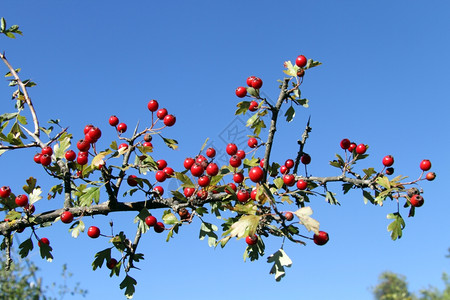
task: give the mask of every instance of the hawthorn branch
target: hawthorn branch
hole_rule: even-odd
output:
[[[298,167],[300,162],[301,156],[304,154],[303,149],[307,139],[309,136],[309,132],[311,132],[312,128],[308,125],[310,125],[310,118],[312,117],[309,117],[308,120],[305,130],[302,135],[302,140],[298,140],[298,143],[300,146],[295,162],[293,173],[296,174],[297,174]]]

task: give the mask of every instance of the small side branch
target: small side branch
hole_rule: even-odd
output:
[[[310,118],[312,117],[309,117],[308,120],[305,130],[302,135],[302,139],[297,141],[300,146],[299,149],[295,162],[293,173],[296,174],[297,174],[297,172],[301,157],[304,153],[303,151],[306,141],[309,136],[309,132],[311,132],[312,128],[308,125],[310,125]]]

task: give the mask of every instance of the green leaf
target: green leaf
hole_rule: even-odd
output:
[[[159,133],[159,135],[163,140],[166,145],[170,148],[174,150],[176,150],[178,147],[178,143],[177,141],[173,139],[165,138],[161,135]]]
[[[256,244],[247,246],[247,247],[244,253],[244,261],[246,261],[247,256],[252,261],[259,259],[259,257],[264,255],[265,245],[263,242],[264,241],[260,238],[258,238],[258,240]]]
[[[254,97],[259,97],[259,90],[257,90],[252,87],[247,87],[246,89],[248,94]]]
[[[252,127],[253,125],[259,118],[258,114],[255,114],[249,118],[246,123],[247,128],[248,127]]]
[[[143,233],[147,232],[149,228],[145,221],[146,218],[151,215],[147,209],[145,208],[143,208],[135,218],[134,221],[134,223],[138,223],[138,227],[141,233]]]
[[[31,192],[35,189],[37,180],[33,177],[30,177],[26,180],[27,184],[28,185],[24,185],[23,188],[24,192],[28,194],[33,193]]]
[[[125,289],[125,294],[126,298],[130,299],[132,298],[135,291],[135,287],[133,287],[137,284],[136,280],[128,275],[124,278],[124,279],[120,284],[120,289]]]
[[[274,178],[273,182],[277,188],[277,189],[281,189],[283,187],[284,183],[283,179],[280,177],[279,177],[275,179]]]
[[[329,191],[327,191],[326,194],[326,201],[331,204],[334,205],[340,205],[340,204],[334,196],[335,196],[335,194]]]
[[[162,218],[165,224],[171,225],[174,224],[180,223],[180,222],[177,218],[171,211],[172,210],[167,210],[165,211],[164,212]]]
[[[208,141],[209,141],[209,138],[206,138],[206,139],[202,146],[200,150],[200,152],[202,152],[206,146]]]
[[[12,76],[12,75],[11,71],[8,71],[5,75],[5,77],[8,77]],[[21,69],[22,68],[18,68],[14,70],[16,73],[19,73]]]
[[[297,72],[299,68],[297,65],[293,65],[291,61],[285,61],[284,63],[284,67],[288,70],[283,70],[283,72],[289,76],[295,77],[297,76]]]
[[[391,232],[391,239],[393,240],[400,239],[402,236],[402,231],[405,227],[405,223],[403,219],[399,213],[392,213],[387,215],[387,219],[391,219],[393,220],[388,226],[387,230]]]
[[[85,225],[83,221],[82,220],[78,220],[71,225],[69,229],[69,232],[71,232],[71,236],[74,238],[76,238],[79,236],[80,232],[84,232],[85,228]]]
[[[55,157],[60,159],[64,158],[65,153],[69,148],[71,144],[71,141],[70,136],[66,136],[66,137],[59,142],[59,143],[54,146],[54,151]]]
[[[235,115],[245,114],[248,110],[250,106],[250,102],[248,101],[242,101],[237,104],[238,109],[235,111]]]
[[[58,184],[58,185],[53,186],[50,190],[48,194],[47,199],[50,200],[51,198],[55,198],[56,194],[61,194],[63,190],[63,186],[62,184]]]
[[[348,193],[350,189],[355,185],[351,183],[344,183],[342,186],[344,194]]]
[[[19,245],[20,252],[19,253],[21,257],[22,258],[23,258],[27,257],[30,251],[33,250],[33,243],[31,239],[32,238],[30,238],[26,240]]]
[[[244,215],[236,222],[232,224],[230,229],[226,232],[225,231],[224,235],[228,234],[232,237],[236,237],[238,239],[251,235],[255,234],[256,228],[259,223],[261,216],[253,215]]]
[[[306,108],[310,107],[309,106],[309,100],[305,98],[301,99],[297,99],[296,102],[300,105],[301,105]]]
[[[275,279],[276,281],[280,281],[283,276],[284,278],[285,274],[285,267],[291,267],[292,263],[292,261],[286,254],[283,249],[279,249],[278,251],[268,257],[267,262],[269,263],[273,263],[273,265],[270,271],[270,274],[275,274]]]
[[[45,259],[50,262],[53,260],[53,257],[51,253],[52,249],[50,246],[42,242],[41,243],[39,247],[40,249],[40,254],[43,259]]]
[[[308,59],[307,66],[306,64],[305,69],[309,69],[320,65],[323,64],[317,61],[315,61],[312,59]]]
[[[216,225],[210,223],[202,222],[199,235],[199,239],[202,240],[207,236],[208,236],[208,244],[211,248],[212,247],[216,245],[216,241],[218,237],[214,231],[217,231],[218,229]]]
[[[182,173],[178,172],[174,172],[175,176],[175,178],[182,182],[182,187],[190,187],[192,188],[196,186],[194,184],[188,176]]]
[[[95,270],[99,267],[101,268],[103,264],[104,261],[108,262],[111,258],[111,248],[107,248],[95,254],[95,259],[92,264],[93,268],[93,270]]]
[[[2,16],[1,20],[1,24],[0,28],[1,32],[4,32],[6,28],[6,21]]]
[[[369,200],[372,204],[375,204],[375,201],[372,195],[368,192],[364,190],[363,191],[364,203],[367,204]]]
[[[370,178],[372,175],[377,173],[374,168],[369,168],[367,169],[363,169],[363,172],[366,174],[367,178]]]
[[[390,189],[391,187],[389,180],[386,176],[382,175],[381,175],[376,179],[376,183],[387,189]]]
[[[35,203],[44,197],[41,196],[42,191],[40,187],[38,187],[34,189],[33,190],[29,195],[29,203],[30,205]]]
[[[11,210],[6,214],[5,219],[9,219],[11,221],[16,220],[21,218],[21,213],[14,210]]]
[[[178,230],[181,225],[181,222],[177,223],[173,226],[172,227],[169,231],[167,236],[166,241],[167,242],[169,241],[172,236],[173,238],[173,233],[178,233]]]
[[[99,166],[104,164],[104,160],[103,160],[105,157],[113,152],[111,149],[107,149],[109,150],[103,151],[99,153],[92,159],[91,166],[93,168],[98,168]]]
[[[100,187],[89,187],[84,190],[81,196],[79,196],[79,205],[82,206],[89,206],[91,205],[93,201],[97,204],[98,204],[100,197]]]
[[[293,106],[290,106],[286,112],[285,114],[286,120],[287,122],[291,122],[295,116],[295,108],[294,110]]]

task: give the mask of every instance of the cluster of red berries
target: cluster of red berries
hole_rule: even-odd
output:
[[[53,152],[52,148],[50,146],[46,146],[41,149],[41,152],[34,155],[34,161],[38,164],[42,164],[43,166],[47,166],[51,164],[52,160],[51,155],[52,157]]]
[[[365,153],[367,149],[367,147],[365,144],[361,144],[357,145],[356,143],[352,142],[350,142],[350,140],[345,138],[341,141],[340,146],[343,150],[347,150],[350,152],[356,151],[356,154],[361,154],[361,155]]]
[[[24,207],[25,210],[31,213],[33,213],[35,209],[34,205],[29,205],[29,201],[28,196],[24,194],[21,194],[16,196],[15,201],[16,205],[20,207]],[[0,198],[6,199],[7,198],[11,195],[11,190],[9,186],[2,186],[0,189]]]
[[[249,76],[246,81],[248,87],[251,87],[257,90],[258,90],[262,87],[263,83],[263,81],[259,78],[255,76]],[[245,97],[247,94],[247,88],[242,86],[241,86],[237,88],[235,92],[237,97],[241,98]],[[254,103],[250,105],[252,106],[252,107],[251,111],[255,111],[258,105],[259,104],[255,101],[253,101]],[[255,103],[256,103],[256,107],[255,104]]]
[[[145,218],[145,222],[149,227],[153,227],[155,232],[160,233],[162,233],[165,229],[165,227],[163,223],[157,221],[156,217],[155,217],[151,215]]]
[[[156,115],[158,119],[163,121],[164,125],[169,127],[174,125],[176,121],[176,117],[174,115],[168,114],[168,112],[166,108],[162,108],[158,110],[159,106],[159,103],[155,100],[150,100],[147,105],[148,108],[153,114],[156,110]]]

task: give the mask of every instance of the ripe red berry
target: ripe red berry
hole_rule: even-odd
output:
[[[259,162],[261,168],[265,167],[264,166],[264,158],[260,160],[260,164]]]
[[[256,147],[258,144],[258,142],[256,138],[249,138],[248,142],[248,146],[251,148],[256,148]]]
[[[171,114],[169,114],[164,117],[163,122],[165,125],[169,127],[174,125],[176,121],[176,117]]]
[[[305,56],[303,55],[299,55],[296,59],[296,65],[301,68],[305,67],[307,63],[307,60]]]
[[[231,166],[236,168],[240,166],[242,162],[242,160],[237,155],[233,155],[233,157],[232,155],[229,161]]]
[[[190,197],[194,194],[195,190],[195,188],[186,187],[186,189],[185,187],[183,191],[185,196],[185,197],[189,198]]]
[[[245,97],[247,95],[247,91],[246,88],[241,86],[242,87],[238,87],[235,92],[237,97],[241,98]]]
[[[241,150],[239,150],[236,152],[236,156],[238,156],[241,160],[245,158],[246,154],[245,151]]]
[[[98,227],[94,226],[90,226],[87,233],[89,237],[94,238],[98,238],[100,235],[100,229]]]
[[[24,208],[24,210],[31,214],[33,214],[35,211],[35,207],[32,203],[31,205],[27,204]]]
[[[86,141],[83,139],[82,139],[77,142],[77,149],[80,151],[88,151],[90,148],[90,143]]]
[[[242,189],[238,191],[236,197],[237,195],[237,200],[242,203],[246,202],[250,197],[250,195],[248,191],[244,189]]]
[[[262,180],[264,175],[263,171],[260,167],[254,166],[256,167],[252,167],[249,172],[249,176],[252,181],[256,183],[261,181]]]
[[[436,174],[433,172],[428,172],[426,175],[426,179],[429,181],[433,181],[436,177]]]
[[[61,214],[60,218],[63,223],[67,224],[72,222],[74,217],[72,213],[69,211],[65,211]]]
[[[416,194],[414,195],[410,198],[410,202],[412,206],[417,207],[421,207],[424,203],[424,198],[420,195]]]
[[[24,206],[28,205],[28,196],[24,194],[20,194],[22,195],[18,195],[15,199],[16,206],[17,205],[21,207],[26,207]]]
[[[198,181],[198,185],[201,187],[205,187],[209,185],[210,183],[210,178],[207,176],[203,176],[199,177]]]
[[[262,87],[263,83],[263,82],[260,78],[256,77],[252,80],[251,84],[252,84],[251,86],[255,89],[260,89]]]
[[[213,148],[208,148],[206,151],[206,155],[210,158],[216,157],[215,156],[216,154],[216,150]]]
[[[367,149],[366,145],[364,144],[359,144],[356,148],[356,150],[355,150],[357,154],[361,154],[361,155],[365,153]]]
[[[167,109],[163,108],[161,109],[159,109],[156,114],[158,119],[163,120],[168,113]]]
[[[250,88],[252,85],[252,81],[257,77],[255,76],[249,76],[246,81],[247,84]]]
[[[128,144],[126,143],[121,143],[118,148],[118,150],[123,149],[125,150],[128,149]]]
[[[200,154],[201,155],[197,155],[195,161],[196,162],[201,164],[203,162],[208,160],[204,157],[204,156]]]
[[[11,190],[9,186],[2,186],[0,189],[0,197],[3,198],[8,198],[10,196],[11,192]]]
[[[206,173],[210,176],[216,176],[218,174],[219,170],[219,168],[217,164],[215,163],[212,163],[208,164],[208,165],[206,169]]]
[[[157,101],[158,100],[150,100],[147,105],[147,106],[149,110],[149,111],[154,112],[158,110],[159,105]]]
[[[119,125],[118,123],[117,130],[119,133],[123,133],[126,132],[127,128],[127,125],[124,123],[120,123]]]
[[[155,186],[153,189],[153,191],[157,192],[161,197],[164,193],[164,191],[163,187],[159,186]]]
[[[313,241],[314,239],[314,243],[321,246],[321,245],[325,245],[329,240],[329,236],[327,232],[321,231],[319,231],[319,234],[314,234]]]
[[[242,183],[244,179],[244,176],[242,172],[237,172],[239,173],[235,173],[233,176],[233,181],[239,184],[240,183]]]
[[[286,160],[284,165],[289,169],[293,168],[294,166],[294,161],[291,159],[287,159],[289,160]]]
[[[302,163],[306,165],[310,163],[311,162],[311,158],[310,155],[305,153],[305,154],[302,155],[300,160],[301,160]]]
[[[42,154],[38,153],[34,155],[34,159],[33,157],[35,163],[40,164],[40,159],[41,155]]]
[[[295,176],[292,174],[287,174],[283,176],[283,182],[288,186],[293,186],[295,183]]]
[[[307,182],[302,179],[301,179],[297,181],[297,188],[300,190],[304,190],[306,189],[308,184],[307,183]]]
[[[247,236],[246,239],[246,243],[250,246],[254,245],[256,244],[258,240],[258,236],[255,234],[252,236]]]
[[[280,173],[283,174],[283,175],[288,173],[289,172],[289,168],[288,168],[284,165],[282,166],[280,166]]]
[[[257,110],[259,105],[258,102],[254,101],[251,101],[248,109],[249,111],[253,112]]]
[[[154,228],[153,226],[155,232],[158,233],[162,233],[165,229],[165,227],[163,223],[161,222],[157,222],[154,226]]]
[[[159,182],[164,182],[166,180],[167,176],[165,172],[160,170],[161,171],[157,171],[155,175],[155,179]]]
[[[250,194],[250,197],[252,200],[256,200],[257,193],[257,189],[253,189]]]
[[[80,165],[86,165],[88,161],[88,156],[86,155],[81,155],[79,154],[77,158],[77,163]],[[84,152],[79,152],[82,153]]]
[[[153,148],[153,146],[151,142],[144,142],[142,145],[145,147],[149,147]]]
[[[236,154],[238,149],[236,145],[232,143],[229,143],[226,148],[226,150],[227,154],[231,155],[235,155]]]
[[[233,183],[228,183],[228,187],[235,192],[237,191],[237,188],[235,184]],[[225,192],[229,194],[231,194],[231,192],[227,189],[229,188],[225,189]]]
[[[208,191],[207,191],[203,189],[198,191],[196,196],[197,196],[198,199],[202,200],[206,200],[208,196]]]
[[[41,152],[42,156],[44,154],[46,154],[50,156],[53,154],[53,151],[51,147],[49,146],[45,146],[47,147],[42,148]]]
[[[92,127],[87,134],[91,140],[95,143],[101,136],[102,135],[101,130],[97,127]]]
[[[163,169],[163,171],[167,176],[168,177],[172,177],[174,175],[174,171],[171,167],[167,167]]]
[[[186,169],[190,169],[195,162],[196,161],[192,158],[186,158],[183,164]]]
[[[109,120],[109,124],[114,127],[118,125],[119,124],[119,120],[117,116],[114,115],[110,117]]]
[[[383,158],[382,162],[384,166],[389,167],[393,165],[394,161],[394,159],[392,155],[388,155]]]
[[[203,174],[204,170],[204,169],[201,164],[197,163],[194,163],[190,169],[192,175],[196,177],[200,177]]]
[[[137,176],[135,175],[130,175],[127,177],[127,181],[128,185],[134,187],[138,185],[138,181],[136,180]]]
[[[340,146],[343,150],[347,150],[349,148],[351,143],[350,140],[345,138],[346,139],[341,140],[340,145]]]
[[[285,213],[285,217],[287,221],[292,221],[294,217],[293,213],[289,211]]]
[[[106,265],[108,269],[112,269],[115,268],[115,267],[117,264],[118,263],[116,259],[115,258],[111,258],[107,263]]]
[[[40,248],[42,244],[45,244],[49,246],[50,244],[49,240],[47,240],[49,239],[44,237],[42,238],[38,241],[38,245]]]
[[[52,160],[50,155],[46,154],[42,154],[40,157],[40,162],[43,166],[47,166],[50,165]]]
[[[431,167],[431,163],[430,160],[426,159],[425,159],[421,161],[420,165],[420,169],[424,171],[428,171]]]
[[[167,167],[167,162],[165,160],[161,159],[162,160],[159,160],[155,163],[157,163],[158,170],[162,170]]]
[[[356,148],[357,147],[356,143],[351,143],[347,150],[350,152],[353,152]]]
[[[145,219],[145,223],[150,227],[155,226],[157,223],[157,219],[153,216],[149,215],[151,216],[147,216]]]
[[[71,150],[69,150],[65,153],[65,157],[67,161],[74,161],[76,159],[76,155],[75,151]]]

